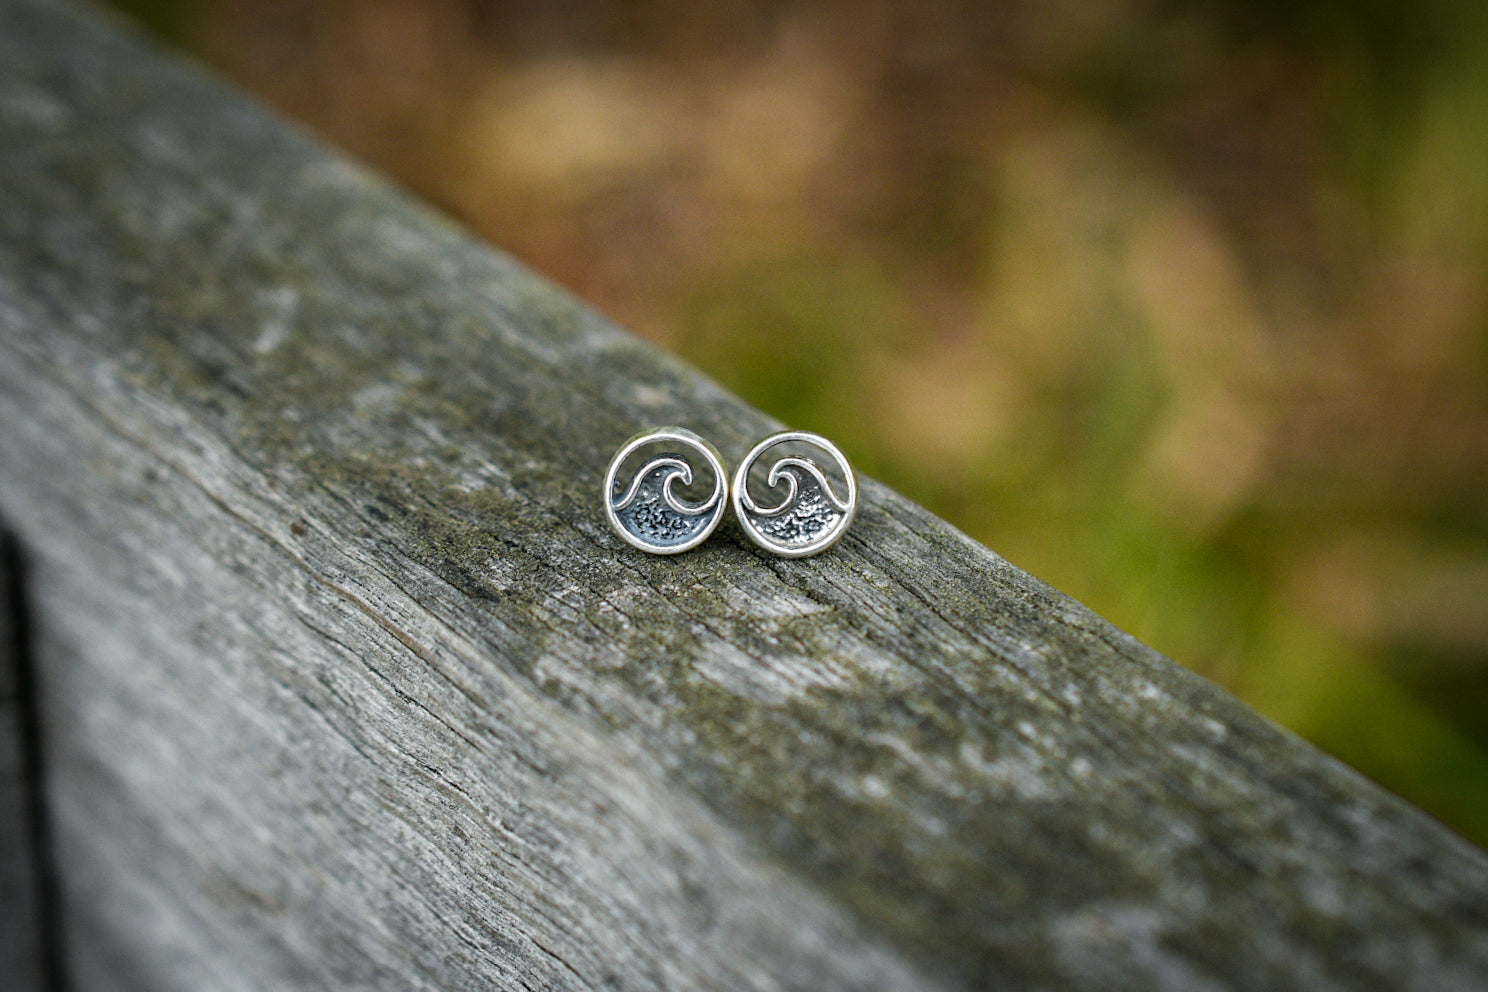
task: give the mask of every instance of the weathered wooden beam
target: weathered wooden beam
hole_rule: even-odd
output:
[[[725,529],[696,551],[670,559],[634,552],[606,529],[597,494],[609,453],[638,428],[679,422],[711,438],[732,461],[775,425],[699,375],[621,331],[396,191],[91,11],[37,0],[0,0],[0,508],[34,560],[35,648],[68,968],[76,989],[1481,989],[1488,980],[1488,857],[1438,825],[870,479],[849,537],[816,559],[770,559]]]

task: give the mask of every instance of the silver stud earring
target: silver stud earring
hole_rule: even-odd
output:
[[[655,554],[675,554],[691,549],[705,540],[717,526],[726,509],[727,473],[717,449],[695,433],[681,427],[662,427],[637,434],[622,445],[610,462],[604,485],[604,505],[608,521],[615,531],[633,547]],[[676,492],[676,485],[693,486],[695,471],[705,467],[713,475],[712,493],[700,502],[692,502]],[[635,453],[650,446],[656,449],[622,492],[617,487],[617,478],[625,462]]]
[[[737,467],[732,486],[732,501],[738,521],[749,538],[766,550],[783,557],[805,557],[823,551],[839,540],[850,524],[855,513],[857,488],[853,470],[838,448],[824,437],[810,432],[790,431],[775,434],[757,444]],[[806,448],[827,456],[845,481],[845,498],[839,496],[813,457],[788,453],[771,464],[764,483],[773,491],[784,485],[785,497],[777,504],[760,507],[749,493],[748,482],[753,468],[767,452],[780,445],[790,445],[789,451]]]

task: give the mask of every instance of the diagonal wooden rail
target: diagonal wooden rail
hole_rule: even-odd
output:
[[[771,559],[728,530],[676,559],[637,553],[608,531],[596,497],[610,452],[644,426],[681,423],[714,440],[731,463],[776,424],[370,176],[92,10],[43,0],[0,0],[0,514],[25,547],[49,841],[67,979],[73,989],[430,989],[1375,989],[1464,990],[1488,987],[1488,857],[1443,828],[870,479],[848,538],[816,559]]]

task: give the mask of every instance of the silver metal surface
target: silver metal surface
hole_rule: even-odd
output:
[[[604,505],[607,519],[616,532],[633,547],[655,554],[676,554],[697,546],[713,532],[726,510],[727,474],[720,455],[712,445],[690,430],[673,426],[644,431],[628,440],[613,457],[604,482]],[[694,469],[704,463],[715,477],[712,493],[700,503],[689,503],[675,492],[674,486],[693,484]],[[617,478],[626,460],[634,453],[651,445],[658,450],[637,472],[621,494],[617,489]]]
[[[853,470],[839,449],[824,437],[811,432],[791,431],[774,434],[755,446],[739,465],[732,484],[732,501],[742,529],[757,545],[783,557],[803,557],[819,553],[839,540],[850,524],[856,509],[857,487]],[[765,481],[770,490],[784,489],[784,496],[778,504],[761,507],[748,492],[748,481],[753,467],[770,449],[787,444],[815,448],[832,460],[846,481],[846,498],[838,496],[821,467],[810,457],[782,456],[771,466]]]

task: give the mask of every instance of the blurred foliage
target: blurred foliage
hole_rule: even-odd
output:
[[[1479,841],[1488,842],[1488,47],[1488,6],[1439,0],[1214,1],[1180,5],[1149,0],[689,3],[528,0],[122,0],[120,5],[640,331],[676,350],[785,422],[834,436],[860,466]]]

